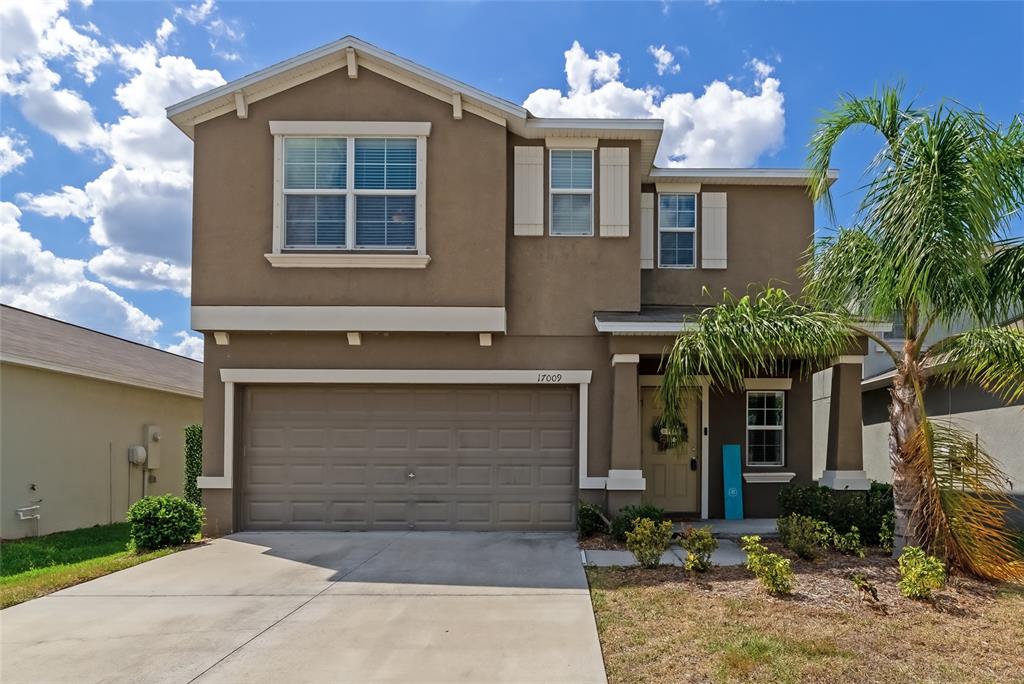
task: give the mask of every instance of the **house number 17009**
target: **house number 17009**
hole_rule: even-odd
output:
[[[537,378],[537,383],[556,383],[561,382],[562,378],[563,377],[561,373],[538,373]]]

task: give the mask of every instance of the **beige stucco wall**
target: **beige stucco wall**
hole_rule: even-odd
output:
[[[184,426],[202,421],[202,399],[4,363],[0,365],[0,537],[13,538],[36,534],[36,522],[18,520],[14,510],[42,498],[38,534],[42,534],[123,520],[127,507],[141,496],[143,471],[127,462],[127,447],[142,443],[144,426],[150,423],[161,427],[161,467],[153,472],[157,481],[147,485],[149,494],[183,493]]]

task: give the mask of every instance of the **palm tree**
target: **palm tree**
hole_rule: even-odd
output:
[[[679,336],[666,360],[662,399],[668,416],[676,415],[684,400],[688,376],[705,374],[722,390],[739,390],[749,373],[775,373],[784,359],[799,361],[807,373],[826,367],[862,336],[872,339],[890,356],[896,368],[891,393],[889,446],[896,508],[896,553],[904,545],[920,545],[942,555],[953,565],[982,576],[1024,580],[1024,564],[1003,519],[1012,504],[995,461],[962,430],[928,419],[922,397],[928,379],[976,383],[1009,403],[1024,395],[1024,329],[1005,324],[1024,311],[1024,240],[1009,238],[1010,224],[1024,209],[1024,122],[1019,115],[1005,128],[993,124],[983,115],[955,104],[941,104],[930,111],[904,104],[900,90],[889,88],[869,98],[842,98],[835,109],[821,119],[809,145],[809,194],[833,215],[827,171],[836,145],[850,129],[866,127],[880,134],[884,144],[867,173],[864,197],[854,223],[817,242],[807,253],[802,275],[806,283],[800,300],[775,287],[741,299],[730,296],[700,315],[696,332]],[[863,322],[892,321],[899,316],[905,324],[905,341],[897,349]],[[964,330],[926,346],[929,334],[951,324]]]

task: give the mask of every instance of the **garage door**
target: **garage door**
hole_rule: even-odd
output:
[[[578,427],[578,394],[575,386],[253,386],[246,387],[243,394],[241,519],[245,529],[553,529],[572,529],[577,495]]]

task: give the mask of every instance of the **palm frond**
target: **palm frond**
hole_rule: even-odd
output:
[[[801,268],[801,275],[807,283],[804,290],[806,299],[817,308],[829,310],[846,310],[853,315],[868,318],[890,319],[895,308],[891,302],[886,310],[878,311],[880,295],[892,288],[881,287],[878,273],[883,257],[877,242],[869,233],[859,227],[838,229],[835,233],[819,240],[806,251],[804,263]]]
[[[928,540],[930,551],[945,558],[950,565],[978,576],[1005,581],[1024,582],[1024,559],[1016,541],[1016,534],[1006,527],[1007,516],[1017,507],[1008,495],[1006,479],[996,461],[972,435],[952,424],[925,419],[904,447],[904,466],[922,485],[910,523],[922,538]]]
[[[925,364],[933,368],[933,376],[942,378],[951,383],[966,382],[975,383],[1007,402],[1013,402],[1024,396],[1024,327],[1011,326],[983,328],[972,330],[945,338],[929,348],[924,357]]]
[[[796,301],[785,291],[777,288],[768,288],[756,295],[737,298],[726,292],[719,304],[703,311],[697,319],[697,331],[680,333],[664,362],[661,397],[666,423],[681,420],[687,396],[687,388],[693,385],[697,376],[707,375],[715,389],[737,391],[743,389],[745,377],[771,376],[784,372],[786,360],[799,360],[803,372],[808,374],[829,365],[838,356],[848,352],[856,337],[849,327],[849,318],[845,313],[817,310]]]
[[[986,300],[987,308],[984,316],[978,319],[997,323],[1015,315],[1024,315],[1024,239],[1008,239],[995,244],[995,251],[987,260],[985,267],[989,290]]]

